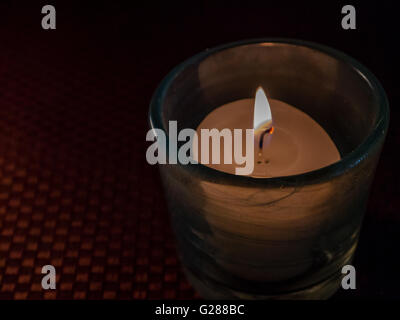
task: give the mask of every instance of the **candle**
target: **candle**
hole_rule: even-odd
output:
[[[314,120],[304,112],[280,100],[272,99],[268,100],[262,88],[258,88],[255,99],[241,99],[220,106],[207,115],[197,128],[197,134],[201,137],[201,129],[211,129],[215,128],[220,131],[225,128],[246,130],[251,128],[255,128],[254,159],[254,169],[251,176],[260,178],[295,175],[315,170],[329,165],[340,160],[340,153],[326,131]],[[235,174],[235,169],[240,165],[234,162],[235,157],[232,156],[233,163],[213,163],[204,165],[226,173]],[[220,143],[220,150],[222,156],[224,144]],[[245,145],[245,135],[242,134],[242,144]],[[199,150],[201,154],[201,142]]]
[[[223,248],[226,256],[216,258],[220,266],[237,276],[257,281],[281,281],[302,274],[312,266],[313,256],[313,239],[318,232],[318,226],[330,217],[320,212],[306,210],[300,218],[292,212],[297,207],[297,211],[304,211],[300,208],[311,197],[315,203],[324,204],[332,195],[332,189],[310,189],[306,194],[294,193],[293,188],[273,190],[267,189],[258,191],[251,188],[239,188],[207,182],[201,182],[202,193],[207,194],[208,202],[203,204],[204,216],[214,235],[208,240],[217,248]],[[196,133],[200,138],[202,129],[216,129],[220,132],[226,128],[231,130],[238,129],[254,129],[254,169],[250,176],[257,178],[266,178],[299,174],[318,169],[340,160],[340,155],[338,149],[325,130],[306,113],[282,101],[274,99],[268,100],[263,90],[260,86],[256,92],[255,99],[241,99],[223,105],[215,109],[204,118],[196,129]],[[243,166],[236,163],[232,154],[232,163],[225,163],[225,142],[220,145],[220,163],[202,163],[214,169],[231,174],[236,174],[236,168]],[[255,264],[254,268],[244,267],[225,258],[239,256]],[[264,207],[259,204],[272,203],[280,201],[279,215],[274,205]],[[246,136],[242,133],[241,150],[245,151]],[[256,246],[244,239],[260,239]],[[199,139],[199,152],[198,159],[201,159],[201,147],[202,139]],[[243,212],[243,204],[252,201],[253,205],[246,207]],[[209,158],[212,159],[212,147],[209,143]],[[227,236],[232,234],[241,235],[238,239]],[[288,245],[284,241],[297,239]],[[230,224],[225,223],[229,215]],[[259,269],[257,264],[265,266]],[[223,205],[218,204],[223,199]],[[230,151],[234,152],[235,145]]]
[[[294,194],[292,189],[265,190],[257,191],[252,188],[230,188],[229,186],[206,182],[202,182],[201,187],[210,202],[204,204],[205,219],[213,231],[213,239],[208,239],[218,248],[224,248],[226,256],[239,256],[264,266],[262,269],[245,267],[225,259],[217,259],[219,265],[237,276],[258,281],[279,281],[297,276],[311,267],[312,259],[312,239],[322,220],[328,219],[324,213],[319,216],[317,212],[305,211],[300,220],[292,213],[295,203],[299,208],[309,196],[316,202],[324,203],[332,196],[330,188],[323,190],[310,190],[305,194]],[[215,109],[204,118],[196,129],[196,133],[200,138],[202,129],[216,129],[220,132],[226,128],[232,131],[236,129],[254,129],[254,168],[250,176],[257,178],[264,178],[293,175],[315,170],[340,160],[340,155],[336,146],[324,129],[306,113],[282,101],[274,99],[268,100],[263,89],[259,87],[254,98],[241,99],[223,105]],[[232,154],[232,163],[225,163],[225,141],[219,145],[220,159],[218,163],[202,163],[211,168],[231,174],[236,174],[236,168],[244,166],[234,162],[235,158]],[[275,214],[275,206],[262,207],[259,203],[273,203],[277,198],[280,202],[279,216]],[[255,249],[245,239],[256,238],[260,240]],[[254,206],[247,206],[244,214],[242,205],[247,199],[252,199]],[[246,135],[242,133],[241,150],[245,153]],[[239,242],[224,234],[240,234]],[[281,243],[282,239],[297,239],[289,245]],[[202,159],[201,150],[202,139],[199,139],[198,159]],[[232,222],[226,225],[225,218],[228,214]],[[209,143],[209,158],[212,159],[212,147]],[[224,206],[214,205],[224,198]],[[269,265],[272,260],[278,266]],[[233,221],[240,220],[240,226]],[[268,227],[259,228],[257,224]],[[291,264],[294,259],[297,264]],[[290,232],[283,232],[286,228]],[[222,229],[226,233],[219,233]],[[235,146],[230,151],[234,152]]]
[[[153,130],[166,131],[172,121],[178,121],[180,128],[191,128],[181,134],[181,155],[185,153],[194,161],[159,166],[180,256],[187,276],[199,294],[205,298],[289,299],[328,298],[339,288],[342,267],[351,262],[356,245],[370,185],[388,125],[388,110],[384,94],[374,78],[355,61],[334,50],[314,44],[295,40],[250,40],[205,51],[174,69],[165,79],[155,93],[151,104],[149,120]],[[269,102],[261,90],[253,98],[236,100],[254,90],[261,82],[267,91]],[[324,120],[324,126],[334,137],[334,144],[324,129],[311,118]],[[216,163],[203,162],[203,158],[194,154],[197,149],[203,156]],[[221,148],[233,141],[235,146],[228,152]],[[190,136],[194,152],[187,148],[191,144],[182,138]],[[234,129],[249,129],[242,137]],[[237,163],[225,162],[225,153]],[[204,149],[197,146],[196,137],[203,143]],[[168,141],[176,139],[176,135],[168,134]],[[209,134],[204,142],[201,133]],[[282,101],[275,100],[270,97],[279,97]],[[242,159],[236,151],[241,149]],[[337,149],[341,150],[342,160]],[[192,129],[195,123],[197,131]]]

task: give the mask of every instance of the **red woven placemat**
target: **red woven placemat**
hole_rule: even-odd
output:
[[[147,111],[150,95],[158,79],[150,87],[136,72],[136,57],[124,54],[124,50],[112,50],[112,43],[102,43],[99,38],[93,39],[91,29],[79,37],[79,30],[56,30],[53,34],[40,30],[40,14],[34,19],[28,13],[20,18],[33,24],[16,28],[12,22],[15,17],[9,17],[7,28],[1,29],[2,41],[0,55],[0,299],[106,298],[115,299],[154,298],[192,298],[196,296],[184,277],[176,255],[174,240],[159,183],[158,171],[145,162],[145,134],[147,130]],[[57,272],[57,290],[46,290],[41,289],[41,267],[48,264],[54,265]]]

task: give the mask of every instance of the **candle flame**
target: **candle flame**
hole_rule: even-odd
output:
[[[264,91],[262,87],[258,87],[256,93],[254,109],[254,117],[253,126],[255,134],[261,133],[265,133],[272,134],[273,130],[272,121],[272,116],[270,106],[268,100]]]

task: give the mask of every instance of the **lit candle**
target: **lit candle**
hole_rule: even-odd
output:
[[[387,101],[382,89],[371,74],[354,60],[341,53],[319,45],[295,40],[250,40],[208,50],[187,61],[170,73],[157,90],[152,101],[149,120],[153,130],[166,131],[166,125],[177,120],[181,128],[192,128],[194,123],[199,124],[197,130],[182,130],[180,135],[170,134],[159,140],[160,144],[167,145],[167,139],[178,141],[180,155],[186,155],[191,164],[198,162],[204,165],[187,165],[189,161],[182,161],[173,165],[160,165],[160,171],[182,262],[189,279],[201,296],[210,299],[318,299],[330,297],[340,286],[343,266],[351,263],[356,246],[370,185],[387,129],[388,119]],[[323,126],[334,130],[336,147],[325,130],[315,121],[324,118]],[[174,155],[173,149],[177,144],[172,142],[169,149],[159,153],[163,157]],[[269,101],[261,90],[256,93],[256,88],[259,83],[264,85]],[[247,129],[244,136],[234,129]],[[270,97],[276,97],[284,101],[274,100]],[[254,98],[237,100],[240,97]]]
[[[227,128],[231,130],[236,129],[247,129],[254,128],[255,141],[254,146],[254,170],[251,176],[259,178],[295,175],[315,170],[329,165],[341,159],[340,155],[334,143],[324,129],[314,120],[304,112],[284,102],[273,99],[268,100],[261,86],[257,91],[255,99],[242,99],[228,103],[217,108],[207,115],[197,128],[197,133],[201,137],[201,129],[215,129],[221,130]],[[235,170],[239,165],[235,162],[228,164],[222,161],[218,164],[211,163],[205,165],[220,171],[235,174]],[[220,143],[221,155],[223,154],[224,143]],[[245,145],[245,135],[242,134],[242,144]]]
[[[311,267],[313,256],[312,238],[322,220],[328,219],[325,214],[307,210],[303,213],[301,207],[307,202],[309,197],[315,202],[323,203],[332,196],[330,188],[311,190],[305,194],[295,193],[291,189],[265,190],[258,191],[251,188],[240,188],[206,182],[202,182],[202,188],[210,202],[204,203],[205,218],[214,232],[212,243],[218,248],[222,248],[227,257],[239,256],[253,263],[263,265],[262,269],[255,267],[249,273],[249,266],[243,267],[224,259],[218,261],[220,266],[238,276],[257,281],[278,281],[299,275]],[[340,155],[336,146],[324,129],[306,113],[282,101],[267,98],[262,88],[258,88],[254,99],[242,99],[225,104],[215,109],[207,115],[197,128],[197,135],[201,137],[201,129],[238,129],[254,129],[254,169],[251,176],[257,178],[266,178],[299,174],[318,169],[340,160]],[[236,168],[243,166],[233,162],[236,157],[232,156],[232,164],[224,163],[224,143],[220,143],[220,163],[202,163],[217,170],[236,175]],[[216,230],[223,230],[228,234],[240,234],[242,240],[235,241]],[[252,239],[254,238],[261,240],[255,248],[242,239]],[[245,215],[241,204],[251,198],[255,206],[247,206]],[[260,206],[259,204],[272,203],[279,198],[279,215],[275,206]],[[241,221],[240,226],[232,221],[229,225],[222,217],[228,216],[234,221],[235,217]],[[242,133],[242,150],[245,150],[246,137]],[[199,159],[201,159],[201,139],[199,139]],[[289,239],[297,239],[288,245],[285,241]],[[223,199],[224,206],[214,205]],[[211,146],[209,152],[211,158]],[[292,213],[297,210],[297,214]]]

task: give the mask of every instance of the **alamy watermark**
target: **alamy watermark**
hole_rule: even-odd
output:
[[[157,164],[175,164],[179,163],[184,165],[201,163],[202,164],[232,164],[233,160],[239,166],[235,168],[236,175],[250,175],[254,169],[254,129],[248,129],[244,130],[240,129],[201,129],[200,132],[200,138],[194,129],[187,128],[177,131],[177,121],[169,121],[168,140],[165,132],[161,129],[153,128],[148,131],[146,137],[146,141],[154,141],[154,143],[148,147],[146,154],[147,162],[152,165]],[[223,144],[223,163],[221,157],[221,139]],[[243,147],[243,134],[245,134],[245,147]],[[183,142],[178,148],[178,142]],[[199,148],[199,138],[201,143]],[[210,146],[211,148],[211,157],[210,154]]]

